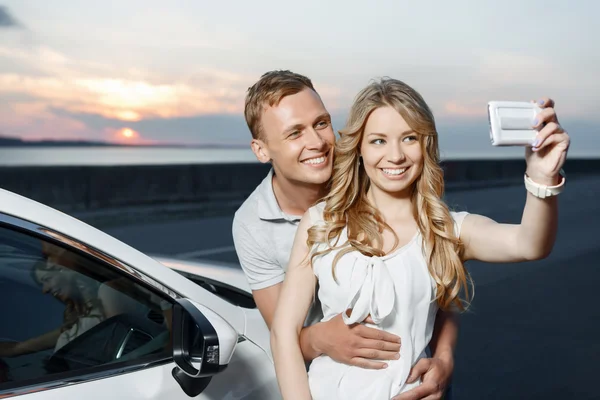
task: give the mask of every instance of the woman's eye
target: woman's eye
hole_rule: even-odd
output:
[[[408,136],[404,138],[404,142],[405,141],[409,142],[417,140],[417,136],[413,135],[409,136]]]
[[[373,144],[380,145],[380,144],[384,144],[386,142],[382,139],[376,139],[370,142]]]

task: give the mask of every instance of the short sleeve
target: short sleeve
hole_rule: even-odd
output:
[[[462,225],[464,220],[469,213],[465,211],[459,212],[452,212],[451,210],[450,214],[454,221],[454,226],[455,236],[460,237]]]
[[[240,222],[234,219],[232,229],[233,239],[236,252],[242,268],[252,290],[260,290],[277,284],[283,282],[285,276],[285,272],[281,266],[274,260],[258,241],[250,232],[247,227]]]
[[[323,215],[324,208],[325,206],[325,202],[321,202],[309,208],[309,214],[311,219],[311,223],[313,226],[316,225],[324,225],[325,223]]]

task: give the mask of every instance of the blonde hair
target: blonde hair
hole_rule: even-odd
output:
[[[286,70],[275,70],[263,74],[259,80],[252,86],[248,90],[245,101],[245,106],[244,115],[248,126],[254,139],[263,139],[261,121],[263,111],[266,106],[277,106],[282,99],[287,96],[296,94],[307,88],[316,92],[310,79],[305,76]]]
[[[386,228],[393,232],[376,208],[371,205],[367,197],[370,181],[364,169],[360,164],[359,151],[366,123],[370,115],[375,109],[388,106],[394,108],[417,134],[424,157],[423,169],[412,188],[411,200],[413,207],[413,214],[424,242],[424,253],[430,273],[437,285],[436,300],[440,308],[446,310],[456,307],[464,311],[466,301],[459,297],[464,290],[465,299],[469,297],[470,276],[464,267],[462,260],[464,249],[454,230],[454,223],[447,206],[442,199],[444,191],[443,171],[440,165],[438,138],[433,114],[419,93],[401,81],[385,78],[367,85],[355,98],[345,129],[340,131],[340,139],[336,142],[330,192],[324,199],[326,203],[323,214],[325,225],[309,228],[307,244],[311,247],[316,244],[323,250],[315,252],[312,257],[323,255],[340,248],[333,261],[334,277],[336,264],[343,255],[356,250],[368,256],[384,256],[382,231]],[[348,242],[339,244],[340,234],[347,227]],[[395,242],[394,249],[398,244],[398,238],[394,232]]]

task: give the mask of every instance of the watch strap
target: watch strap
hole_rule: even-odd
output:
[[[543,185],[535,182],[525,174],[524,179],[526,189],[535,196],[542,199],[548,197],[555,196],[559,194],[564,190],[565,184],[566,179],[562,170],[561,169],[560,174],[561,180],[559,184],[552,186]]]

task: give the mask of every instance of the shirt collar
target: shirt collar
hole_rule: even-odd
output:
[[[273,180],[274,172],[272,167],[268,174],[259,186],[258,207],[258,215],[261,220],[286,220],[291,222],[295,222],[301,220],[301,216],[297,216],[285,214],[281,209],[275,196],[273,188]]]

